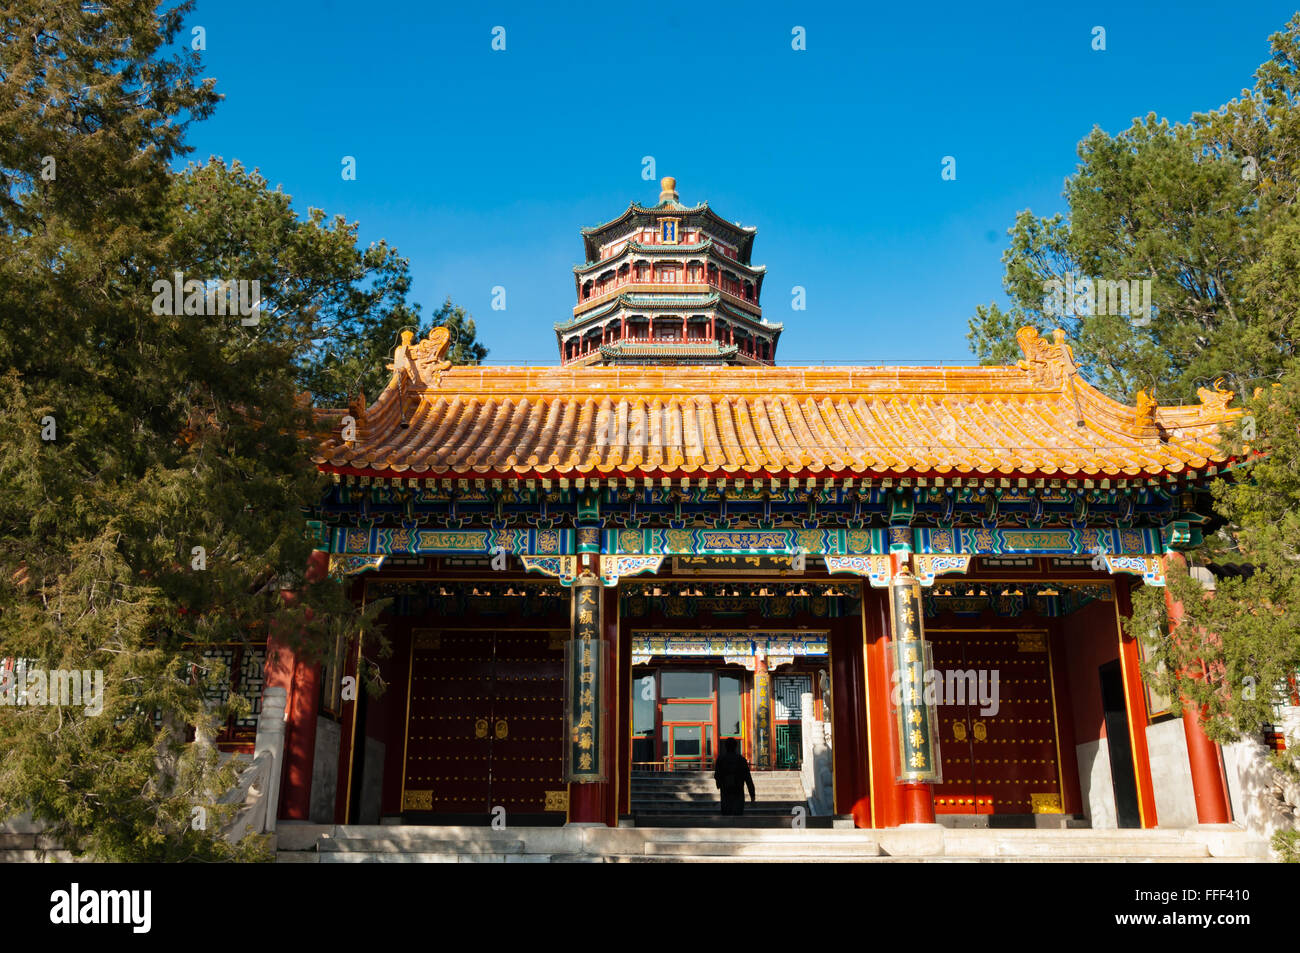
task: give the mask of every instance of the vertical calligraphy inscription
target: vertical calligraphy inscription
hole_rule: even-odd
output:
[[[596,576],[580,576],[571,588],[572,598],[571,640],[566,643],[565,682],[566,741],[565,750],[565,778],[572,782],[602,782],[607,780],[604,745],[606,718],[602,687],[608,664],[608,645],[601,637],[601,582]]]
[[[895,576],[890,586],[890,603],[893,634],[892,646],[893,678],[897,702],[894,721],[897,753],[896,780],[903,782],[941,782],[935,711],[927,696],[928,674],[934,671],[929,645],[924,639],[920,586],[914,576],[905,569]]]

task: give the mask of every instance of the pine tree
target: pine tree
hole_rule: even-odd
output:
[[[1151,115],[1115,137],[1096,130],[1080,145],[1081,166],[1065,187],[1070,214],[1046,219],[1022,212],[1011,231],[1004,282],[1012,307],[981,306],[971,322],[971,346],[985,362],[1013,359],[1014,332],[1020,325],[1065,326],[1089,377],[1123,401],[1141,387],[1169,402],[1195,398],[1195,389],[1220,378],[1239,395],[1245,416],[1225,435],[1228,448],[1239,463],[1230,477],[1212,483],[1214,531],[1190,560],[1195,565],[1239,563],[1247,573],[1221,577],[1211,599],[1185,569],[1172,566],[1167,590],[1186,610],[1183,624],[1171,634],[1163,589],[1143,588],[1135,594],[1130,633],[1145,638],[1155,654],[1144,672],[1157,691],[1205,708],[1207,735],[1221,742],[1234,741],[1275,721],[1275,706],[1293,694],[1300,663],[1300,256],[1300,19],[1299,13],[1272,40],[1272,57],[1256,73],[1254,88],[1223,107],[1174,126]],[[1112,315],[1063,317],[1045,312],[1043,283],[1071,271],[1079,276],[1152,278],[1155,306],[1149,325]],[[1300,738],[1289,738],[1287,751],[1274,758],[1278,768],[1300,777]]]
[[[226,843],[219,830],[228,812],[214,801],[231,786],[235,765],[222,763],[210,741],[230,715],[249,711],[249,697],[211,704],[231,675],[204,653],[215,645],[262,644],[272,631],[318,654],[342,635],[371,630],[371,614],[360,618],[333,579],[307,584],[304,509],[318,502],[324,483],[307,460],[317,433],[298,386],[313,343],[299,319],[269,312],[257,323],[159,305],[156,281],[258,278],[255,256],[215,254],[178,225],[171,162],[186,153],[184,129],[210,113],[217,100],[211,80],[199,80],[195,52],[174,45],[191,3],[161,11],[127,0],[23,0],[0,11],[0,412],[0,658],[31,659],[46,669],[103,672],[103,712],[72,706],[0,707],[0,815],[31,811],[65,846],[114,860],[211,859],[258,856],[258,842]],[[196,808],[209,812],[207,828],[195,830]],[[300,594],[291,605],[282,597],[287,586]]]

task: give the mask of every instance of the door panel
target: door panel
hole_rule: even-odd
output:
[[[503,632],[495,636],[494,674],[496,694],[493,700],[491,726],[491,802],[510,813],[541,814],[544,810],[546,790],[567,790],[563,775],[563,640],[554,640],[545,632]]]
[[[940,813],[992,813],[992,805],[982,799],[977,804],[974,775],[976,757],[969,706],[965,704],[942,704],[935,707],[938,726],[939,746],[943,783],[934,786],[935,810]],[[946,673],[967,668],[961,638],[935,632],[927,635],[931,642],[933,666],[937,672]]]
[[[1049,658],[1045,634],[1032,632],[994,631],[951,633],[936,630],[926,634],[932,644],[934,668],[946,677],[948,672],[974,672],[977,680],[964,686],[965,703],[959,703],[945,691],[937,710],[944,784],[934,786],[935,810],[942,813],[1028,814],[1061,810],[1056,744],[1056,729]],[[996,698],[979,699],[978,675],[985,675],[985,696],[993,695],[992,673],[997,673]]]
[[[1027,814],[1060,809],[1060,792],[1056,753],[1055,720],[1046,636],[1041,633],[1012,632],[982,632],[966,642],[966,667],[972,669],[999,673],[996,713],[983,714],[978,700],[969,705],[976,756],[975,772],[977,796],[992,798],[996,814]]]
[[[494,687],[493,664],[493,641],[491,633],[447,632],[429,636],[417,636],[413,649],[403,809],[451,814],[486,814],[490,810],[491,738]]]

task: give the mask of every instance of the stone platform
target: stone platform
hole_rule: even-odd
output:
[[[931,825],[870,831],[850,828],[788,829],[689,827],[578,826],[492,829],[487,827],[345,826],[282,822],[277,833],[278,862],[332,863],[473,862],[538,863],[571,862],[620,863],[697,862],[1256,862],[1269,860],[1267,844],[1239,829],[1139,830],[998,830],[954,829]]]

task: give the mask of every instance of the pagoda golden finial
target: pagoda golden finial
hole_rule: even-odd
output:
[[[675,202],[678,201],[678,194],[676,190],[676,181],[674,177],[662,177],[661,184],[660,204],[671,201]]]

